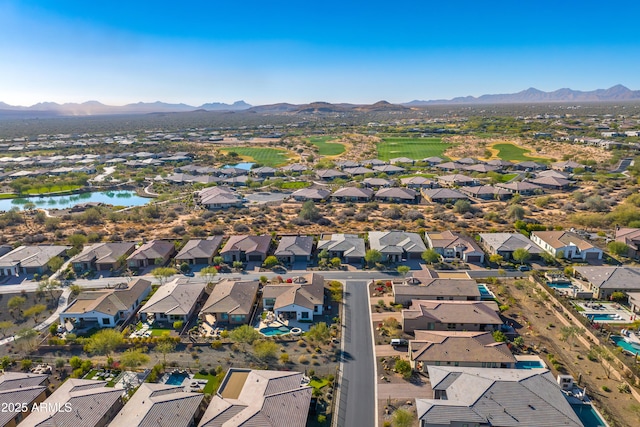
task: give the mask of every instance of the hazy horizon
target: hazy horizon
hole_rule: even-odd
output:
[[[183,103],[196,106],[211,102],[232,103],[241,99],[253,106],[283,102],[298,104],[318,101],[368,104],[383,100],[393,103],[520,92],[532,86],[545,92],[565,88],[588,91],[621,84],[633,89],[640,88],[640,49],[634,27],[603,16],[603,4],[586,1],[577,6],[541,1],[532,6],[518,2],[496,1],[490,5],[461,1],[441,4],[373,1],[344,3],[331,0],[303,7],[299,2],[283,1],[273,4],[251,1],[239,4],[186,2],[177,7],[174,2],[148,1],[95,4],[72,0],[63,2],[0,0],[0,44],[4,66],[0,70],[0,101],[12,105],[29,106],[40,102],[81,103],[93,100],[116,106],[140,102]],[[640,9],[636,3],[623,1],[616,4],[616,9],[631,17]]]

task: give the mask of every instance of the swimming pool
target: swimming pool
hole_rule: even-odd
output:
[[[548,283],[548,286],[552,288],[559,289],[568,289],[572,288],[572,285],[568,283]]]
[[[605,427],[606,425],[604,421],[600,417],[593,407],[589,404],[571,404],[572,408],[578,417],[585,427]]]
[[[586,314],[586,317],[592,321],[605,321],[618,320],[622,320],[614,314],[602,314],[596,313],[598,314]]]
[[[482,300],[492,300],[493,296],[486,286],[487,285],[482,284],[478,284],[478,288]]]
[[[187,373],[176,372],[172,372],[169,376],[165,384],[172,385],[182,385],[185,379],[190,378],[189,374]]]
[[[542,362],[534,360],[526,360],[524,361],[520,361],[516,362],[516,366],[515,364],[516,369],[542,369],[546,367],[542,364]]]
[[[622,336],[612,335],[610,338],[615,344],[616,345],[629,352],[636,355],[640,353],[639,349],[633,347],[633,345],[625,341]]]
[[[273,336],[289,334],[290,333],[290,329],[288,327],[284,326],[279,326],[281,327],[265,327],[260,329],[259,332],[266,336]]]

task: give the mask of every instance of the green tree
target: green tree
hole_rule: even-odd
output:
[[[249,325],[242,325],[230,331],[230,337],[233,341],[244,344],[251,344],[255,341],[261,337],[261,334],[255,329]]]
[[[254,354],[263,361],[271,360],[276,358],[278,350],[278,345],[272,341],[268,340],[259,340],[254,342],[253,346],[254,350]]]
[[[175,268],[167,267],[157,267],[159,268],[155,268],[152,272],[153,277],[158,280],[161,285],[165,283],[168,278],[176,274],[177,274],[177,270]]]
[[[512,256],[515,261],[521,264],[522,264],[529,260],[531,256],[528,250],[527,250],[523,248],[518,248],[513,251]]]
[[[407,410],[401,409],[397,409],[393,414],[392,418],[394,427],[409,427],[413,426],[414,418],[413,414]]]
[[[423,252],[422,251],[421,257],[426,263],[431,264],[432,264],[439,261],[440,257],[440,255],[433,249],[428,249]]]
[[[629,252],[629,246],[622,242],[614,241],[610,241],[607,245],[608,250],[615,255],[620,256],[627,256]]]
[[[163,364],[166,365],[166,355],[174,351],[176,347],[176,342],[170,337],[168,333],[165,333],[160,337],[154,349],[163,355]]]
[[[269,269],[273,268],[274,267],[279,264],[279,260],[275,256],[271,255],[269,256],[267,256],[263,263],[263,267]]]
[[[207,281],[207,283],[211,283],[216,275],[217,275],[218,271],[214,266],[209,266],[202,268],[200,272],[201,276],[205,278]]]
[[[366,251],[365,255],[365,259],[366,263],[370,266],[372,266],[378,263],[382,260],[382,255],[379,251],[374,249],[371,249]]]
[[[343,297],[343,284],[339,281],[335,281],[335,280],[329,282],[329,287],[332,301],[337,302],[341,302]]]
[[[627,298],[627,296],[624,292],[620,291],[616,291],[611,294],[611,300],[621,303],[622,303],[626,302]]]
[[[403,377],[403,378],[407,379],[411,377],[412,373],[412,369],[411,366],[409,362],[403,359],[400,358],[396,360],[394,368],[396,372],[400,373]]]
[[[341,260],[339,257],[335,257],[330,260],[330,263],[333,268],[340,268],[341,266]]]
[[[86,352],[94,354],[110,356],[113,352],[123,341],[123,337],[121,333],[113,329],[102,329],[91,336],[87,341],[84,348]]]
[[[67,239],[69,243],[72,246],[77,249],[82,250],[83,246],[87,243],[88,240],[86,236],[83,234],[76,233],[69,236]]]
[[[120,360],[121,365],[127,368],[134,369],[149,362],[150,361],[150,357],[139,349],[130,349],[122,353]]]
[[[9,321],[0,321],[0,334],[2,334],[2,336],[6,336],[6,334],[7,330],[8,330],[15,326],[15,325],[13,322]]]
[[[10,313],[16,313],[18,317],[22,317],[22,307],[26,304],[27,300],[25,297],[19,296],[14,296],[8,300],[7,305],[10,311]]]
[[[300,219],[311,221],[315,221],[321,218],[321,214],[313,201],[309,200],[304,202],[301,208],[299,215]]]
[[[411,268],[409,266],[403,265],[401,265],[397,267],[397,272],[403,276],[404,278],[410,272]]]
[[[575,336],[581,335],[584,332],[583,328],[575,326],[565,326],[560,329],[561,336],[561,340],[567,342],[567,344],[571,345]]]
[[[514,205],[509,206],[507,210],[506,216],[508,219],[517,220],[523,220],[525,216],[525,211],[523,207],[514,204]]]
[[[73,296],[77,296],[82,290],[82,289],[79,285],[75,284],[73,284],[69,286],[69,290],[71,291],[71,295]]]
[[[52,272],[55,272],[59,270],[62,266],[64,264],[64,260],[60,257],[56,256],[52,258],[47,262],[47,265]]]
[[[31,328],[25,328],[21,330],[16,334],[15,344],[17,348],[26,354],[27,354],[33,351],[37,348],[37,340],[39,336],[39,332]]]
[[[496,342],[507,342],[508,340],[506,336],[503,332],[498,330],[499,331],[494,331],[492,334],[493,337]]]
[[[232,263],[232,267],[236,270],[240,271],[243,270],[244,266],[244,263],[241,261],[235,261]]]
[[[464,214],[471,211],[471,205],[469,201],[467,200],[461,199],[457,201],[456,201],[454,205],[454,210],[455,212],[460,214]]]
[[[307,337],[312,341],[320,343],[326,343],[330,338],[330,330],[325,322],[319,322],[312,326],[309,330],[305,335]]]
[[[499,266],[502,264],[503,260],[503,256],[502,256],[498,254],[493,254],[489,256],[489,262],[493,264],[497,264]]]
[[[36,324],[37,322],[38,324],[38,317],[46,310],[46,306],[42,304],[36,304],[24,310],[24,313],[23,313],[25,317],[33,317]]]

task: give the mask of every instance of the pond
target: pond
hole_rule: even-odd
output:
[[[90,202],[107,204],[128,207],[146,205],[151,199],[138,196],[134,191],[129,191],[119,190],[117,191],[90,192],[60,196],[40,196],[24,198],[6,199],[0,200],[0,211],[7,211],[16,207],[22,210],[27,203],[31,203],[35,204],[36,208],[49,209],[67,209],[77,205]]]
[[[226,165],[222,167],[225,168],[235,168],[247,170],[251,170],[251,169],[255,163],[249,162],[243,162],[233,165]]]

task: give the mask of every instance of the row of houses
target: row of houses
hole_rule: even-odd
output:
[[[0,427],[13,427],[18,424],[31,427],[58,426],[73,427],[144,426],[203,427],[253,425],[280,427],[305,427],[313,389],[303,383],[303,374],[298,372],[262,371],[237,368],[230,368],[217,391],[208,405],[203,393],[192,391],[185,386],[142,382],[128,400],[124,398],[126,391],[121,388],[107,386],[107,381],[69,378],[52,393],[49,392],[49,375],[37,374],[6,372],[0,377],[0,404],[6,407],[18,405],[18,409],[0,413]]]

